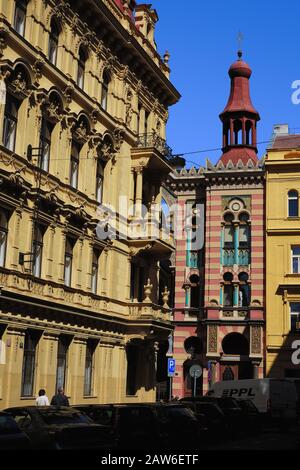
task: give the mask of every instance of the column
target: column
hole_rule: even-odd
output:
[[[233,299],[233,305],[234,307],[238,307],[239,305],[239,284],[235,283],[233,283],[234,292]]]
[[[259,363],[257,362],[253,362],[253,379],[258,379],[259,377]]]
[[[129,215],[133,216],[134,214],[134,206],[135,202],[134,198],[135,176],[135,172],[134,168],[131,168],[130,177],[130,187],[129,206]]]
[[[141,217],[142,211],[142,199],[143,179],[143,170],[142,168],[138,168],[136,171],[137,175],[136,186],[136,215],[137,217]]]
[[[239,227],[238,225],[234,225],[234,264],[238,265],[239,263],[239,253],[238,249],[239,243]]]
[[[48,244],[48,254],[46,274],[46,278],[48,279],[52,279],[53,275],[53,263],[54,247],[55,227],[56,226],[50,225],[49,229]]]
[[[242,141],[243,145],[246,145],[246,125],[245,120],[243,117],[242,124]]]
[[[210,361],[210,385],[213,385],[216,381],[216,361]]]
[[[230,145],[234,145],[234,137],[233,124],[233,120],[230,120]]]
[[[66,228],[61,231],[61,240],[59,244],[60,248],[59,260],[58,267],[58,282],[64,282],[64,275],[65,255],[65,248],[67,232],[67,230]]]

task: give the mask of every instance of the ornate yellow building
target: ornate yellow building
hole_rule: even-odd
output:
[[[135,5],[135,0],[0,0],[0,101],[1,105],[0,132],[0,327],[0,408],[33,403],[39,389],[44,387],[50,398],[58,386],[64,386],[72,404],[154,400],[157,362],[163,361],[167,338],[172,330],[168,300],[170,289],[162,290],[161,265],[168,261],[174,250],[172,234],[163,232],[160,213],[162,181],[172,169],[169,150],[165,142],[165,128],[168,117],[168,107],[176,103],[180,96],[169,80],[168,52],[163,59],[157,54],[154,32],[157,15],[150,5]]]
[[[300,369],[293,359],[293,354],[299,346],[300,316],[300,211],[299,206],[300,184],[300,135],[289,134],[287,125],[274,126],[274,136],[272,144],[268,150],[265,162],[266,174],[266,377],[291,377],[300,378]],[[295,340],[298,340],[298,347],[294,344]]]

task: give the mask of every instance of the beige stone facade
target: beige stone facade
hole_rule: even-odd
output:
[[[180,96],[169,80],[168,53],[162,60],[156,50],[154,31],[157,14],[146,5],[137,6],[135,20],[132,13],[135,2],[102,1],[0,0],[0,104],[0,183],[0,408],[33,403],[39,389],[44,387],[50,398],[58,385],[64,386],[72,404],[155,400],[156,370],[161,344],[165,343],[172,329],[169,310],[161,300],[160,262],[169,259],[174,250],[172,235],[163,236],[160,222],[161,184],[172,168],[165,136],[168,109]],[[103,239],[99,234],[108,232],[114,235]]]

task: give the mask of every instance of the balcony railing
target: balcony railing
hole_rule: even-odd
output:
[[[233,266],[235,259],[235,253],[234,249],[230,249],[224,248],[223,251],[223,265],[226,266]]]
[[[250,264],[250,253],[249,249],[239,249],[238,252],[238,257],[239,265],[244,266]]]
[[[194,252],[188,251],[186,257],[186,266],[190,268],[198,268],[199,266],[199,261],[198,252]]]
[[[237,264],[241,266],[249,265],[250,263],[250,250],[248,249],[238,249],[238,258],[237,262],[236,264],[235,258],[235,251],[232,247],[232,249],[224,248],[223,251],[223,265],[226,266],[234,266],[232,265]]]
[[[168,160],[172,160],[173,156],[172,154],[172,150],[166,143],[166,141],[157,134],[154,132],[150,134],[140,134],[138,137],[135,147],[138,148],[155,148],[162,156]]]

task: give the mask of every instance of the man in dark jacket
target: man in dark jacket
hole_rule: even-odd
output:
[[[58,406],[70,406],[69,403],[69,401],[67,397],[64,393],[64,389],[61,387],[58,388],[58,393],[52,397],[51,404],[51,405]]]

